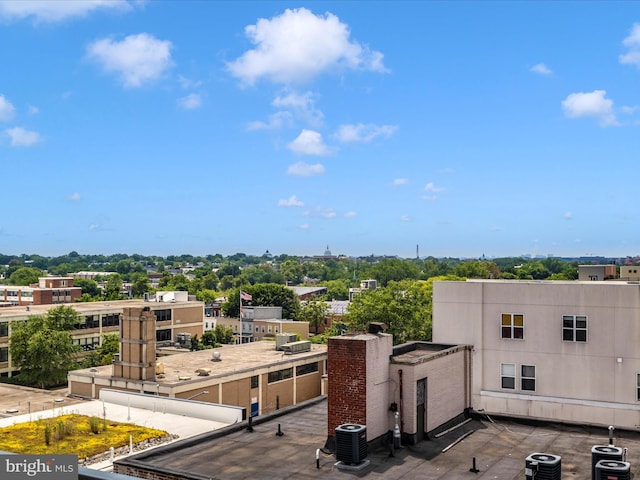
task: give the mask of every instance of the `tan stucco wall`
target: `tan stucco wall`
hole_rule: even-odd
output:
[[[640,422],[640,403],[637,399],[637,375],[640,371],[640,285],[617,282],[562,282],[472,281],[468,282],[434,282],[433,337],[436,342],[473,344],[472,407],[496,413],[602,425],[615,424],[634,429]],[[588,342],[567,342],[562,339],[562,315],[586,315],[588,320]],[[524,340],[502,339],[500,332],[500,317],[502,313],[520,313],[524,315]],[[536,372],[536,391],[525,391],[520,388],[520,369],[522,365],[534,365]],[[516,389],[501,389],[500,367],[503,363],[516,364]]]

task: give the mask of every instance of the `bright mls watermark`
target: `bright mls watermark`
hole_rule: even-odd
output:
[[[78,459],[77,455],[18,455],[0,454],[0,479],[5,480],[78,480]]]

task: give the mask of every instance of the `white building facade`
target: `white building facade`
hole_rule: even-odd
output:
[[[640,285],[624,282],[583,282],[492,280],[469,280],[465,282],[434,282],[433,299],[433,341],[440,343],[472,344],[472,408],[492,414],[606,426],[610,425],[633,430],[640,428]]]

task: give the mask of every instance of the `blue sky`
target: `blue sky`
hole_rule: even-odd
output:
[[[257,1],[0,1],[0,154],[1,178],[0,254],[135,253],[150,255],[232,253],[320,255],[328,244],[334,254],[415,256],[417,244],[421,256],[600,255],[639,255],[640,228],[637,169],[640,141],[640,4],[635,2],[341,1],[300,3]]]

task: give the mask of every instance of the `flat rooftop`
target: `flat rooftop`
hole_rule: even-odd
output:
[[[608,445],[608,431],[604,429],[562,425],[529,425],[506,420],[485,418],[469,421],[438,439],[428,440],[413,446],[405,446],[391,453],[387,447],[374,448],[368,455],[369,465],[358,473],[337,469],[335,456],[320,453],[320,468],[316,468],[316,450],[323,447],[326,440],[327,418],[327,401],[323,399],[302,408],[292,410],[280,416],[254,419],[253,432],[247,431],[246,424],[228,427],[208,435],[162,447],[115,462],[124,466],[148,466],[166,473],[179,472],[185,480],[280,478],[285,479],[347,479],[355,477],[390,480],[398,479],[425,480],[489,479],[508,480],[520,480],[524,478],[525,458],[533,453],[547,453],[561,456],[562,479],[591,479],[591,450],[593,445]],[[640,474],[640,433],[614,430],[614,445],[627,449],[632,474],[636,479]],[[470,472],[475,456],[477,473]],[[276,435],[279,426],[283,436]]]
[[[253,371],[262,368],[288,364],[292,361],[307,359],[311,362],[317,361],[319,356],[326,355],[327,346],[311,344],[311,351],[288,355],[281,351],[275,351],[276,344],[272,341],[260,341],[239,345],[226,345],[220,348],[181,353],[161,357],[159,360],[164,368],[164,378],[156,377],[155,382],[161,385],[203,381],[238,373]],[[96,378],[112,378],[112,365],[72,371],[74,375],[84,375]],[[206,368],[211,370],[209,376],[198,376],[197,369]],[[220,361],[214,361],[212,357],[214,351],[220,353]]]
[[[81,302],[57,304],[37,305],[30,305],[28,311],[26,306],[13,306],[0,308],[0,321],[5,317],[9,317],[12,319],[15,317],[22,317],[26,318],[31,315],[43,315],[53,308],[63,305],[73,307],[79,314],[98,312],[102,311],[109,312],[119,311],[127,307],[137,307],[141,308],[147,306],[151,307],[155,309],[170,308],[177,305],[180,306],[204,306],[203,302],[195,301],[160,302],[146,301],[139,299],[133,299],[131,300],[99,301],[100,302]]]
[[[33,388],[7,384],[0,384],[0,418],[9,417],[13,417],[30,413],[35,413],[55,408],[83,403],[82,399],[68,397],[68,389],[66,388],[51,390],[44,390]]]

